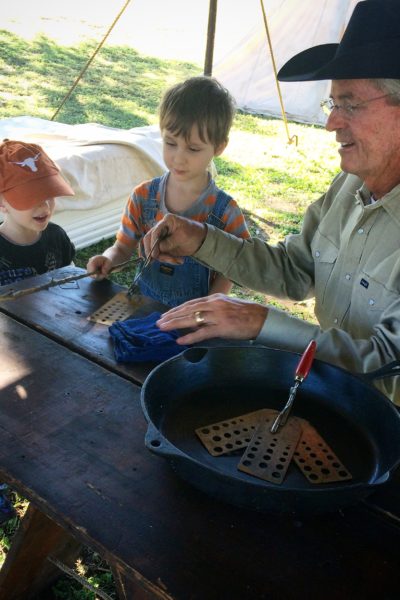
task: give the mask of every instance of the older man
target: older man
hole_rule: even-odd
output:
[[[278,76],[281,81],[332,79],[330,98],[323,103],[329,113],[326,129],[336,133],[342,169],[326,193],[306,211],[301,233],[289,236],[275,247],[260,240],[245,241],[234,238],[218,230],[170,215],[148,234],[146,249],[157,238],[161,227],[167,227],[170,236],[159,244],[159,259],[169,261],[178,256],[191,255],[239,284],[277,297],[298,300],[314,296],[318,326],[294,317],[275,308],[218,295],[192,301],[166,313],[159,322],[160,329],[195,327],[194,331],[179,338],[182,344],[197,342],[213,337],[254,339],[260,344],[301,352],[312,338],[317,340],[317,357],[355,372],[369,372],[400,357],[400,2],[396,0],[366,0],[357,4],[340,44],[328,44],[311,48],[293,57],[280,71]],[[375,384],[393,401],[400,405],[400,382],[398,377]]]

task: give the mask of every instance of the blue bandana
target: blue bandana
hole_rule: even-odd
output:
[[[116,361],[129,363],[140,362],[161,362],[184,351],[187,347],[182,345],[178,345],[175,340],[180,334],[176,331],[162,332],[155,324],[160,317],[162,313],[155,312],[143,318],[133,318],[122,321],[117,321],[109,327],[109,331],[114,343],[114,353]]]

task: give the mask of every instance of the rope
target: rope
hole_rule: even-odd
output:
[[[283,100],[277,75],[277,71],[274,56],[270,34],[265,11],[264,4],[263,0],[260,0],[261,7],[269,47],[275,80],[279,98],[282,116],[284,122],[289,145],[294,142],[297,147],[298,143],[298,136],[296,135],[290,136],[286,114],[284,109]]]
[[[81,79],[100,50],[104,44],[112,30],[122,15],[129,4],[131,0],[126,0],[125,4],[116,17],[109,28],[102,40],[99,44],[95,50],[93,54],[81,71],[70,89],[64,97],[61,103],[56,111],[53,115],[50,120],[53,121],[71,95]]]
[[[47,560],[53,564],[67,575],[75,580],[79,583],[84,587],[95,594],[99,598],[102,600],[113,600],[113,598],[103,591],[91,585],[87,579],[77,573],[72,569],[67,566],[54,557],[48,556]]]

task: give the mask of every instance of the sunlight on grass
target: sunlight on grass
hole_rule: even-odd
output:
[[[28,502],[16,493],[12,491],[7,492],[16,512],[16,516],[5,523],[0,529],[0,569],[3,564],[11,544],[11,540],[14,533],[18,526],[20,520],[25,513],[28,507]]]
[[[198,73],[198,67],[189,63],[174,61],[163,61],[157,58],[141,56],[132,48],[113,46],[103,48],[94,60],[70,98],[66,107],[62,109],[57,120],[67,123],[95,122],[116,127],[129,127],[152,124],[162,92],[168,86],[179,80]],[[0,29],[0,90],[13,90],[15,99],[10,103],[6,93],[0,91],[0,118],[22,115],[27,115],[50,119],[92,54],[97,45],[96,41],[86,41],[71,47],[58,45],[54,40],[40,35],[29,41]]]

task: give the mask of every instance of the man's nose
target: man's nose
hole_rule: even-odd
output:
[[[339,108],[333,108],[328,117],[325,127],[327,131],[335,131],[344,127],[347,125],[347,120],[343,114],[343,110]]]

